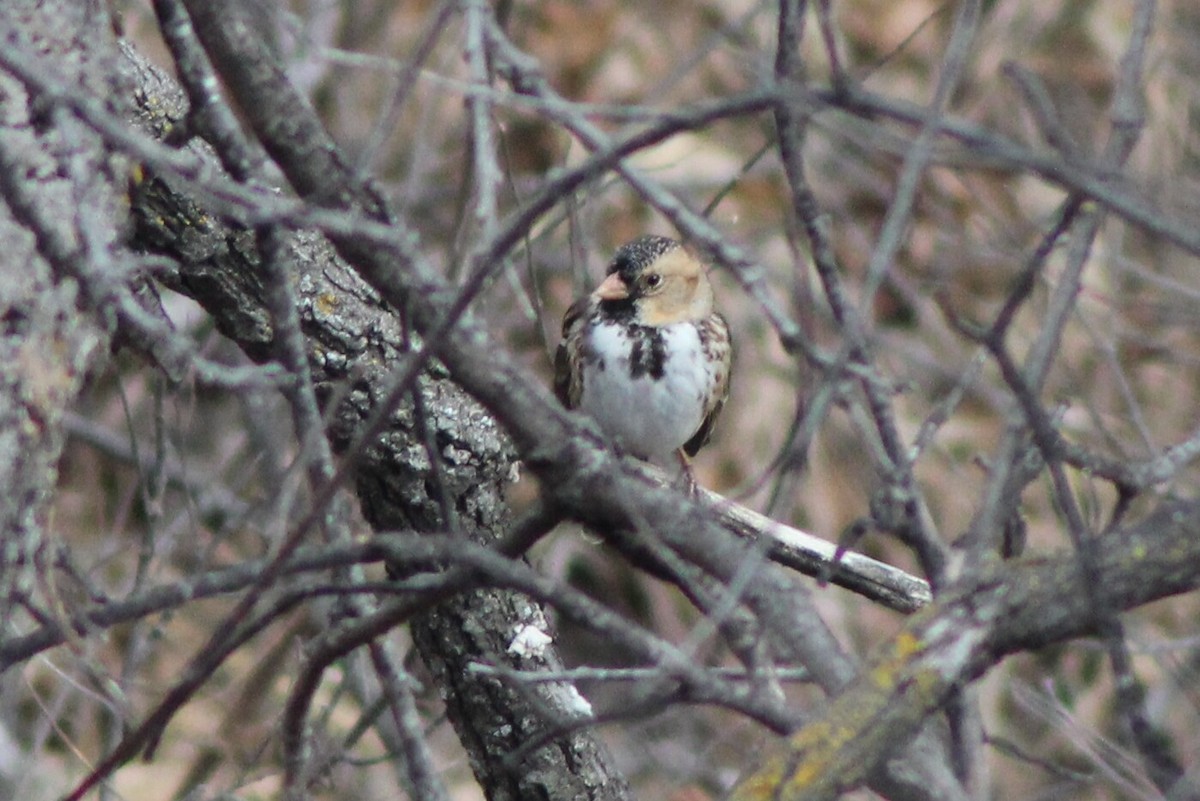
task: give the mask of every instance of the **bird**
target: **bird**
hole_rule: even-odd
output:
[[[688,460],[708,441],[729,393],[733,347],[726,318],[714,310],[714,294],[703,264],[673,238],[649,235],[633,240],[617,249],[602,281],[591,294],[574,302],[563,316],[562,340],[555,357],[555,393],[566,408],[586,411],[623,452],[672,472],[677,463],[690,489],[696,490]]]

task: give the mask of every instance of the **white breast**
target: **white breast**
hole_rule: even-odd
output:
[[[696,326],[690,322],[661,327],[665,355],[662,376],[656,379],[648,374],[631,376],[631,354],[634,344],[621,324],[604,323],[592,329],[584,346],[583,385],[580,404],[620,446],[633,455],[667,466],[676,450],[689,440],[702,424],[706,401],[714,376],[705,358]]]

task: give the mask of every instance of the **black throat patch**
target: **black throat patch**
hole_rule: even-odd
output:
[[[600,301],[599,306],[600,315],[602,319],[624,324],[633,324],[636,314],[635,300],[631,297],[622,299]]]
[[[625,330],[630,340],[630,375],[634,380],[646,375],[655,380],[661,379],[665,372],[666,348],[666,340],[661,328],[655,327],[632,325]]]

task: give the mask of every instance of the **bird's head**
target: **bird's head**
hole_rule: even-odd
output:
[[[618,250],[608,268],[606,278],[593,293],[605,309],[619,316],[630,315],[637,324],[650,326],[663,326],[686,321],[699,321],[709,316],[713,309],[712,289],[702,264],[675,240],[657,236],[644,236],[623,246]]]

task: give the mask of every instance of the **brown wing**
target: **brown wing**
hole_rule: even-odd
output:
[[[562,339],[556,351],[555,360],[554,390],[561,403],[568,409],[578,408],[582,387],[581,353],[583,329],[588,307],[588,298],[583,298],[572,304],[565,313],[562,326]]]
[[[720,314],[714,313],[700,323],[700,336],[706,358],[716,366],[713,383],[707,399],[706,413],[699,428],[689,441],[684,444],[683,449],[688,456],[694,456],[708,441],[712,433],[715,422],[722,410],[728,396],[733,353],[732,342],[727,322]]]

